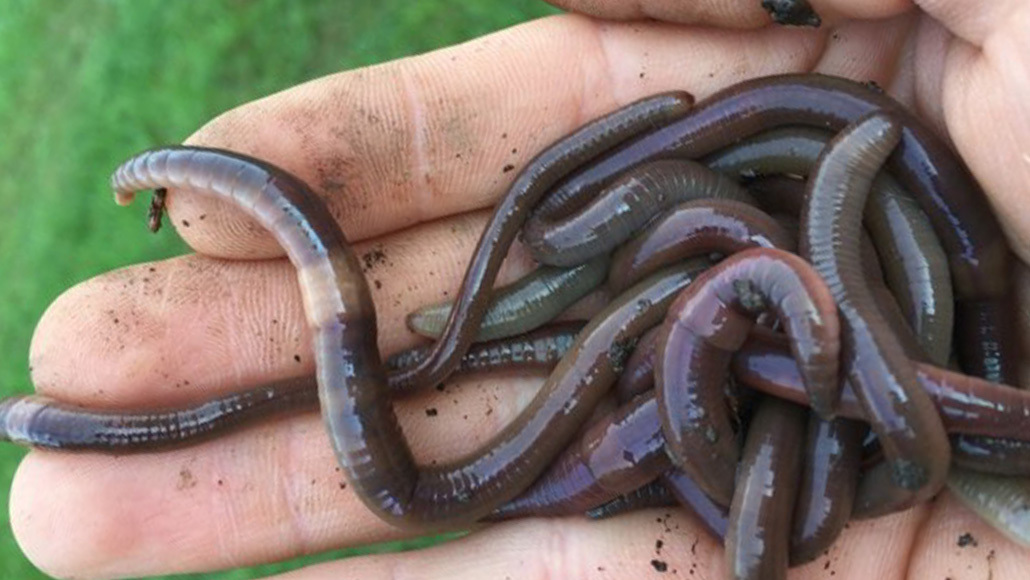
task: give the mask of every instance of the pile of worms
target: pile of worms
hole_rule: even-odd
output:
[[[788,567],[814,560],[830,546],[850,519],[884,516],[930,500],[947,485],[981,516],[1018,542],[1030,543],[1026,514],[1030,500],[1030,393],[1015,387],[1018,347],[1010,276],[1014,259],[983,193],[960,158],[933,132],[876,86],[828,76],[800,74],[757,78],[725,89],[699,103],[680,91],[639,100],[584,126],[539,153],[522,169],[491,215],[453,303],[431,305],[408,315],[408,326],[433,341],[383,360],[378,350],[376,313],[360,262],[324,204],[301,180],[263,161],[215,148],[169,147],[143,152],[119,166],[112,179],[118,201],[127,205],[138,191],[153,189],[151,228],[158,226],[167,189],[222,198],[251,215],[274,235],[297,270],[307,322],[313,331],[316,375],[276,382],[186,408],[124,412],[82,408],[36,394],[0,401],[0,430],[6,440],[41,448],[125,453],[154,451],[200,441],[272,414],[320,408],[333,448],[352,490],[385,522],[420,533],[518,517],[584,514],[597,519],[648,506],[682,504],[723,542],[733,578],[783,578]],[[462,373],[535,368],[551,372],[522,414],[474,453],[446,464],[417,465],[393,411],[394,398]],[[494,288],[500,265],[518,236],[540,266],[520,281]],[[572,304],[600,287],[615,297],[589,321],[553,322]],[[609,397],[619,402],[612,413],[596,412]]]

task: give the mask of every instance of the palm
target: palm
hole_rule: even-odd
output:
[[[533,152],[590,118],[648,93],[682,87],[702,97],[737,80],[779,72],[812,70],[875,80],[949,135],[991,196],[1019,255],[1030,260],[1030,218],[1017,210],[1030,179],[1030,108],[1018,97],[1028,95],[1030,6],[999,2],[975,18],[963,16],[957,2],[933,2],[935,18],[886,0],[865,2],[863,16],[898,16],[874,22],[829,22],[819,31],[770,28],[742,33],[713,27],[604,23],[571,16],[545,20],[430,55],[316,81],[220,117],[195,135],[192,142],[235,149],[269,159],[297,173],[327,197],[343,228],[365,254],[381,323],[380,345],[388,353],[411,343],[401,317],[414,306],[446,296],[457,284],[489,206]],[[41,567],[61,576],[140,575],[232,567],[399,536],[373,518],[343,485],[317,415],[275,421],[196,448],[159,455],[118,458],[31,453],[21,466],[12,491],[12,521],[24,549]],[[37,330],[32,355],[35,382],[47,393],[92,404],[131,405],[180,402],[311,369],[293,270],[284,260],[252,262],[185,257],[102,276],[69,291],[52,306]],[[721,574],[722,551],[687,515],[665,511],[640,513],[601,523],[573,519],[502,524],[455,543],[422,552],[370,557],[300,571],[300,577],[368,577],[404,568],[422,575],[623,576],[655,572],[653,559],[682,574],[708,578]],[[880,520],[852,524],[828,555],[794,573],[793,578],[944,577],[1013,577],[1029,553],[996,534],[945,494],[932,505]],[[399,413],[419,457],[427,462],[471,451],[517,413],[532,391],[506,382],[469,382],[399,404]],[[172,217],[188,241],[202,254],[238,259],[278,256],[271,239],[230,212],[189,196],[171,199]],[[713,14],[687,14],[707,6],[644,0],[645,12],[665,19],[718,25],[763,21],[756,2],[719,3]],[[591,2],[601,16],[640,16],[614,13],[622,5]],[[529,268],[528,260],[515,258],[506,270],[508,277]],[[955,542],[967,532],[977,541],[962,548]],[[828,2],[813,3],[826,16],[833,12]],[[88,526],[60,526],[69,517]]]

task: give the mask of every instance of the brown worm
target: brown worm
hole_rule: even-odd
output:
[[[491,288],[508,249],[534,206],[553,185],[583,163],[635,136],[660,127],[684,115],[694,102],[691,96],[682,92],[664,94],[640,100],[592,122],[539,153],[520,173],[495,208],[469,263],[455,304],[439,339],[430,354],[415,367],[390,375],[391,384],[406,387],[417,385],[434,385],[442,380],[457,364],[461,356],[471,343],[486,310]]]
[[[862,270],[858,240],[863,208],[875,176],[902,136],[901,126],[887,115],[876,113],[866,117],[838,134],[825,149],[808,180],[808,194],[802,221],[801,251],[826,282],[841,313],[844,371],[882,445],[886,461],[879,467],[866,472],[857,492],[856,511],[869,515],[889,513],[929,499],[944,485],[950,459],[950,449],[943,426],[930,398],[919,386],[914,367],[877,307]]]
[[[659,338],[655,379],[659,408],[667,449],[675,464],[683,469],[715,500],[725,505],[729,502],[739,452],[731,421],[723,401],[723,388],[732,355],[745,341],[758,315],[766,310],[775,312],[791,338],[791,349],[801,368],[812,406],[830,414],[834,413],[839,395],[838,367],[839,329],[836,307],[825,285],[807,263],[795,255],[775,249],[753,249],[735,254],[702,275],[697,282],[681,294],[670,309]]]
[[[112,178],[119,201],[127,203],[138,189],[180,188],[225,199],[244,209],[272,232],[297,268],[307,318],[312,331],[322,413],[340,465],[356,494],[382,519],[394,525],[421,530],[463,526],[486,515],[527,487],[565,446],[614,379],[622,359],[612,345],[635,339],[637,334],[657,323],[674,294],[692,279],[690,266],[677,267],[636,286],[607,308],[605,314],[586,327],[572,347],[573,356],[565,359],[520,417],[477,452],[448,465],[418,467],[396,420],[376,345],[375,312],[358,261],[322,202],[299,179],[262,162],[230,152],[195,148],[170,148],[147,152],[128,160]]]

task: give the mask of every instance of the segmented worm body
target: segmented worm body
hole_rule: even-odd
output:
[[[902,137],[901,126],[890,117],[878,112],[861,120],[835,137],[821,156],[808,182],[808,196],[802,221],[801,251],[831,289],[843,323],[845,373],[881,443],[885,457],[884,464],[866,472],[858,491],[857,510],[872,515],[902,509],[936,494],[944,483],[950,460],[950,449],[943,426],[930,398],[919,386],[914,367],[878,309],[863,275],[858,241],[862,211],[875,175]]]

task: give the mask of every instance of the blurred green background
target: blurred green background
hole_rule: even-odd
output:
[[[30,392],[26,358],[34,325],[50,302],[69,286],[110,269],[187,252],[169,229],[150,237],[143,226],[144,203],[128,211],[113,205],[107,183],[109,171],[128,155],[153,145],[179,142],[218,112],[324,74],[398,58],[458,42],[556,11],[539,0],[511,0],[481,3],[458,0],[259,0],[216,0],[168,2],[160,0],[0,0],[0,353],[1,393]],[[0,575],[4,578],[46,578],[25,559],[14,541],[5,509],[0,527]],[[191,576],[221,579],[255,578],[353,552],[339,552],[255,569]],[[10,481],[24,451],[0,444],[0,500],[6,506]],[[411,544],[394,544],[374,549],[403,549]]]

